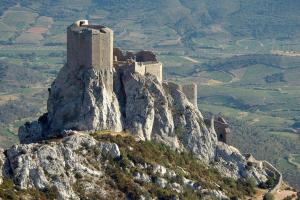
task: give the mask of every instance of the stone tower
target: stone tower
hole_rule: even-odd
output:
[[[88,20],[79,20],[74,23],[68,27],[67,32],[67,65],[75,70],[78,70],[82,68],[93,68],[97,70],[102,73],[106,83],[106,87],[112,89],[113,87],[113,31],[106,27],[99,25],[90,25]]]
[[[185,94],[188,100],[196,107],[198,107],[197,104],[197,84],[193,83],[189,84],[184,84],[180,86],[181,91]]]

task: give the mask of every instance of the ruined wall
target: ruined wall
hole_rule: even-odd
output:
[[[217,117],[214,122],[214,127],[217,134],[218,140],[219,141],[226,143],[227,143],[227,136],[230,132],[229,126],[227,122],[226,122],[224,118],[220,117]]]
[[[277,192],[277,191],[280,187],[282,183],[283,180],[282,175],[273,165],[268,162],[269,161],[264,160],[263,162],[263,166],[267,172],[268,174],[268,171],[272,173],[273,173],[273,178],[275,178],[276,182],[275,181],[275,185],[271,190],[270,189],[268,193],[269,193],[273,194]]]
[[[146,62],[142,63],[145,65],[145,73],[148,73],[153,75],[156,76],[159,81],[162,82],[162,63],[158,62]]]
[[[134,72],[137,72],[141,74],[141,75],[145,75],[146,71],[146,68],[144,64],[142,63],[135,62],[134,65]]]
[[[197,107],[197,85],[194,83],[191,84],[181,85],[181,91],[185,94],[188,99],[193,105]]]
[[[247,161],[247,165],[249,166],[253,166],[259,168],[259,169],[263,169],[263,162],[255,159],[252,154],[246,154],[248,153],[244,154],[245,157]]]
[[[130,73],[136,72],[142,75],[144,75],[147,73],[151,74],[157,77],[157,78],[161,83],[162,81],[162,63],[158,62],[137,62],[133,61],[131,64],[128,59],[128,61],[127,63],[122,61],[116,62],[115,68],[117,69],[115,70],[125,70],[128,72],[132,72]],[[127,69],[124,69],[125,68]]]

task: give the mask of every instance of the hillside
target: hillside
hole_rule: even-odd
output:
[[[205,111],[222,114],[233,122],[238,121],[232,125],[231,143],[247,152],[251,152],[259,158],[269,160],[284,172],[284,175],[290,183],[299,188],[299,144],[299,110],[297,109],[300,96],[299,92],[299,57],[291,57],[300,50],[299,41],[299,2],[291,0],[257,0],[249,2],[244,0],[224,1],[193,0],[145,1],[126,0],[122,1],[76,1],[60,0],[48,2],[39,2],[27,0],[4,1],[0,4],[0,78],[0,118],[1,146],[6,147],[17,142],[17,128],[25,122],[36,118],[46,110],[47,89],[65,62],[65,29],[74,19],[85,18],[112,27],[115,31],[116,45],[124,49],[151,49],[157,52],[164,65],[165,79],[183,82],[192,80],[198,83],[199,93],[199,108]],[[242,123],[242,130],[249,130],[246,138],[237,128]],[[264,149],[262,145],[266,141],[270,142]],[[281,56],[275,55],[277,51],[282,51]],[[250,138],[252,145],[247,145]]]
[[[205,199],[233,197],[243,198],[253,196],[256,189],[251,180],[245,181],[226,178],[215,169],[209,168],[198,160],[191,154],[175,151],[162,144],[150,142],[137,141],[131,136],[127,134],[112,134],[108,132],[97,132],[90,135],[83,133],[76,133],[63,139],[58,139],[38,144],[18,146],[8,150],[8,155],[12,162],[18,158],[30,157],[31,166],[26,166],[36,173],[27,178],[21,175],[27,169],[13,164],[11,169],[19,175],[16,185],[9,179],[4,179],[0,189],[0,197],[6,199],[16,199],[20,197],[28,199],[57,199],[67,199],[71,197],[75,199],[122,199],[126,197],[130,199],[148,198],[169,199]],[[36,169],[34,163],[41,163],[40,168]],[[31,160],[34,156],[37,160]],[[29,188],[33,184],[34,188]],[[64,151],[72,154],[64,153]]]

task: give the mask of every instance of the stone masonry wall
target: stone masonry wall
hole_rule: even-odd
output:
[[[185,94],[188,99],[193,105],[197,107],[197,85],[194,83],[191,84],[181,85],[181,91]]]
[[[162,82],[162,63],[158,62],[146,62],[142,63],[145,65],[145,73],[148,73],[153,75],[156,76],[159,81]]]
[[[144,75],[146,70],[146,68],[144,64],[142,63],[135,62],[134,65],[134,72],[138,72],[139,74]]]

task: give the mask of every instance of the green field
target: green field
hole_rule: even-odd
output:
[[[300,154],[290,154],[288,157],[288,162],[293,165],[299,169],[300,169]]]

